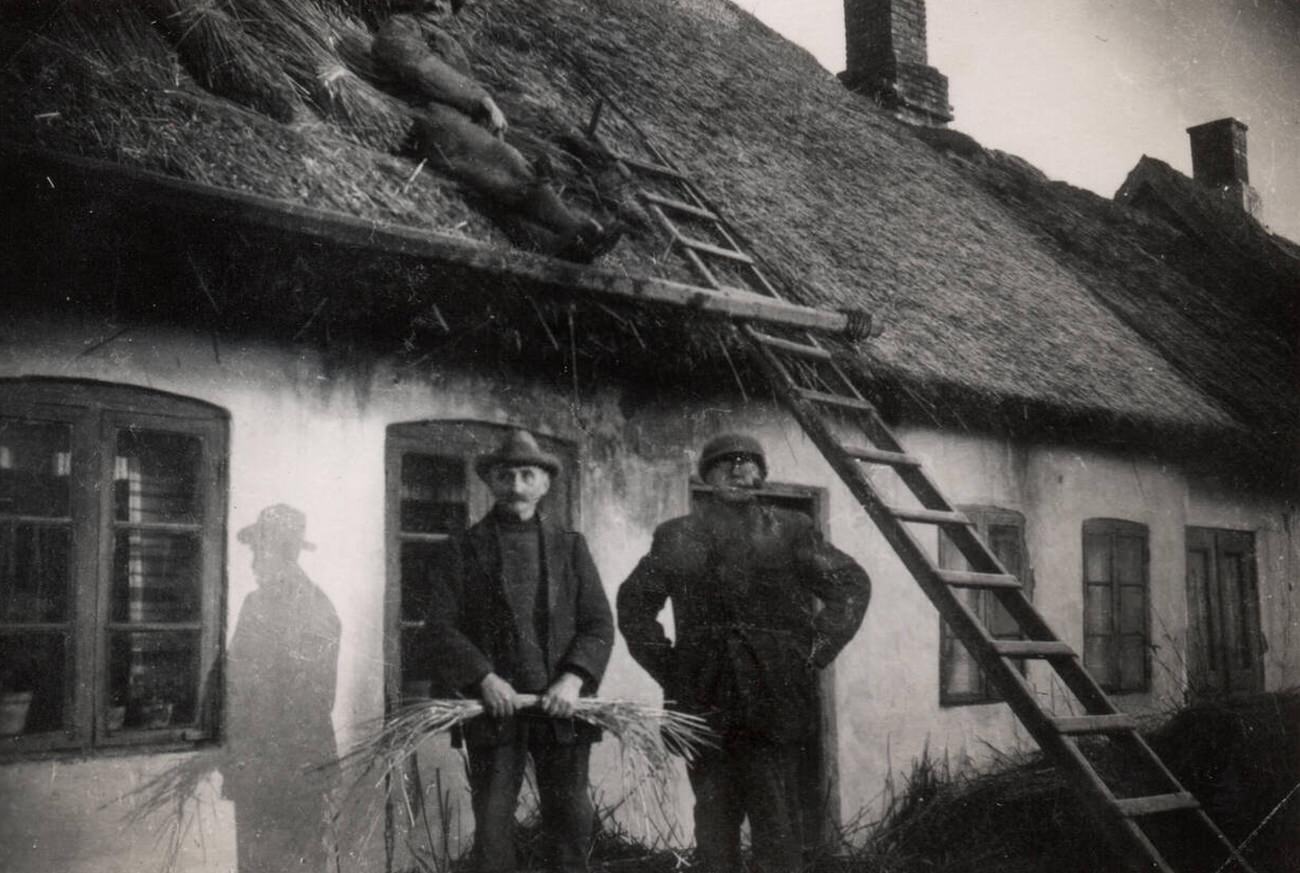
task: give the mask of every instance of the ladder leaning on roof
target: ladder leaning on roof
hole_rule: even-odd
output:
[[[949,503],[915,456],[909,455],[892,434],[879,412],[821,342],[807,332],[764,330],[743,323],[738,331],[774,390],[877,526],[943,617],[1045,753],[1068,777],[1120,856],[1136,869],[1175,873],[1148,833],[1173,814],[1188,816],[1193,827],[1227,853],[1221,871],[1232,861],[1244,872],[1253,869],[1139,734],[1134,717],[1121,713],[1083,666],[1075,650],[1057,637],[1026,596],[1019,580],[1006,570],[976,532],[969,518]],[[599,144],[598,129],[606,106],[650,158],[609,152],[636,187],[639,198],[707,287],[723,291],[731,278],[740,288],[783,299],[752,250],[696,185],[658,151],[632,119],[607,96],[600,97],[586,133]],[[1144,771],[1147,778],[1139,796],[1120,796],[1085,753],[1078,740],[1087,736],[1105,737]],[[1021,659],[1043,659],[1077,699],[1086,714],[1061,718],[1043,709],[1015,662]],[[954,589],[988,590],[1018,624],[1022,640],[995,639]],[[932,561],[909,525],[937,526],[965,558],[969,570],[941,569]],[[916,507],[896,507],[883,501],[865,465],[893,470],[915,499]],[[850,428],[863,445],[846,445],[836,434]]]

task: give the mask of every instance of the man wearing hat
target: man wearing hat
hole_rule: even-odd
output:
[[[617,599],[619,626],[634,659],[656,679],[675,708],[704,716],[722,739],[718,748],[705,751],[687,765],[694,794],[697,859],[709,873],[740,873],[740,837],[742,821],[748,816],[755,864],[764,873],[794,873],[803,865],[798,763],[816,725],[818,671],[828,665],[859,628],[870,597],[870,578],[855,561],[823,540],[807,515],[762,504],[756,494],[767,478],[766,459],[761,445],[748,435],[724,434],[707,443],[700,454],[699,475],[713,490],[692,513],[658,526],[650,550],[620,588]],[[676,643],[671,643],[657,617],[668,599],[672,600]]]
[[[543,826],[552,853],[551,868],[569,873],[586,870],[594,814],[588,792],[589,750],[600,731],[571,717],[579,695],[594,694],[611,653],[614,630],[609,604],[583,535],[555,525],[538,507],[562,465],[557,457],[542,450],[530,433],[518,429],[508,434],[499,448],[477,459],[476,470],[495,498],[495,507],[465,533],[451,541],[445,561],[433,564],[429,621],[434,687],[438,696],[461,694],[481,698],[488,714],[465,725],[464,740],[469,755],[472,802],[476,823],[475,862],[480,873],[506,873],[515,867],[514,829],[516,804],[528,757],[534,764]],[[521,709],[516,695],[528,693],[542,696],[538,709]]]

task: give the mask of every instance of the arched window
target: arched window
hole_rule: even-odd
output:
[[[83,750],[147,743],[188,743],[215,736],[224,575],[225,475],[229,423],[225,411],[191,399],[127,386],[64,380],[0,380],[0,730],[5,754],[71,748]]]

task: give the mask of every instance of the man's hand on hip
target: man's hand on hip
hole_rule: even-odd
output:
[[[572,717],[584,681],[575,674],[566,672],[550,686],[539,702],[542,709],[547,715],[555,717]]]
[[[494,673],[489,673],[479,683],[480,693],[486,712],[493,717],[500,718],[512,716],[517,708],[516,693],[512,686],[506,681]]]

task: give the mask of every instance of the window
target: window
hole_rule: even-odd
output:
[[[1092,519],[1085,522],[1083,529],[1084,630],[1084,666],[1105,690],[1112,693],[1142,692],[1149,689],[1148,641],[1148,534],[1145,525],[1112,519]]]
[[[940,704],[946,706],[993,702],[1002,698],[962,643],[941,619],[940,672]],[[1032,597],[1032,578],[1028,570],[1027,551],[1024,538],[1024,518],[1019,512],[986,507],[962,507],[965,514],[974,522],[975,528],[998,560],[1008,572],[1020,579],[1027,597]],[[991,590],[955,589],[957,593],[994,639],[1011,640],[1024,638],[1018,625]],[[944,569],[967,570],[969,564],[948,537],[939,533],[939,566]],[[1017,665],[1024,673],[1025,661],[1019,660]]]
[[[491,507],[491,496],[485,483],[474,473],[474,459],[497,448],[511,427],[470,421],[434,421],[391,425],[388,430],[386,457],[388,587],[386,629],[387,696],[391,705],[405,698],[427,696],[429,689],[429,655],[420,632],[428,606],[427,580],[431,565],[438,560],[439,550],[455,534],[475,523]],[[576,488],[576,455],[569,444],[534,433],[541,448],[560,457],[564,465],[541,506],[541,511],[565,525],[573,525]]]
[[[1190,527],[1186,531],[1187,567],[1187,595],[1190,615],[1188,673],[1191,693],[1199,697],[1241,693],[1257,693],[1263,690],[1262,640],[1254,536],[1253,532]]]
[[[224,475],[227,439],[226,413],[199,402],[147,390],[82,382],[23,380],[0,382],[0,750],[6,753],[60,749],[86,750],[144,743],[180,743],[212,737],[216,733],[215,676],[221,645],[220,616],[223,594]]]

